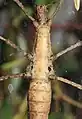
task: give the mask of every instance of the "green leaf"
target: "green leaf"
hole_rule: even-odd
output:
[[[0,111],[0,119],[12,119],[13,114],[11,102],[10,104],[7,99],[4,101],[4,103],[3,107]]]
[[[63,119],[63,113],[59,112],[55,113],[57,112],[54,113],[53,111],[49,116],[49,118],[47,119]]]
[[[54,0],[35,0],[35,4],[38,5],[44,5],[49,4]]]
[[[24,58],[14,60],[3,64],[2,63],[1,67],[3,70],[7,70],[11,68],[14,68],[15,67],[24,65],[25,61],[26,63],[26,58],[22,57]]]

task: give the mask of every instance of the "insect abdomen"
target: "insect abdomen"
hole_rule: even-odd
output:
[[[30,119],[48,119],[48,115],[50,107],[51,99],[51,86],[50,82],[46,82],[43,80],[33,80],[31,83],[29,93],[29,105]]]

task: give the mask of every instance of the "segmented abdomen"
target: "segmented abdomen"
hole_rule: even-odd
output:
[[[46,82],[43,80],[33,80],[31,83],[29,93],[29,105],[30,119],[48,119],[48,114],[50,109],[51,97],[51,85],[49,81],[47,82]]]

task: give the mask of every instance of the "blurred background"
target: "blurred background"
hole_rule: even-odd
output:
[[[0,0],[0,35],[6,38],[11,40],[18,46],[22,49],[27,52],[32,53],[33,46],[35,37],[35,28],[29,18],[27,18],[18,6],[12,1],[14,0]],[[55,18],[53,18],[53,21],[51,29],[51,36],[52,50],[54,55],[70,46],[75,43],[82,40],[82,16],[81,18],[82,12],[82,0],[81,0],[81,4],[78,13],[75,9],[73,0],[64,0],[60,10],[58,12]],[[16,79],[10,79],[3,81],[0,82],[0,119],[27,119],[28,112],[27,105],[27,98],[29,85],[29,81],[23,78],[20,78]],[[79,47],[62,56],[55,61],[53,63],[54,69],[56,69],[56,74],[63,77],[73,81],[77,83],[82,84],[82,48],[80,47]],[[7,45],[4,41],[0,40],[0,76],[10,74],[14,74],[24,72],[26,71],[26,67],[30,64],[30,61],[25,57],[24,57],[22,52],[19,52],[11,47],[11,46]],[[49,119],[82,119],[82,109],[79,108],[61,100],[57,102],[58,104],[56,107],[56,102],[54,98],[55,93],[53,91],[51,108],[49,116]],[[36,5],[40,3],[45,4],[50,4],[50,7],[55,8],[55,4],[53,5],[50,3],[54,1],[52,0],[21,0],[21,1],[25,7],[29,14],[36,18],[35,14],[34,13]],[[66,84],[60,84],[64,93],[69,96],[75,100],[79,102],[82,102],[82,91],[81,91]]]

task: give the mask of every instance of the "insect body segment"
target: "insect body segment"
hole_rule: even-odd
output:
[[[48,48],[48,43],[50,39],[50,32],[49,34],[50,30],[49,26],[45,25],[40,25],[38,29],[37,30],[37,37],[36,35],[37,39],[36,37],[37,41],[35,54],[34,59],[33,63],[34,61],[34,67],[33,65],[34,68],[32,72],[33,79],[34,78],[38,77],[36,78],[40,77],[38,78],[44,78],[44,80],[47,76],[48,78],[48,72],[49,74],[48,70],[47,66],[48,68],[49,56],[47,56],[51,54],[49,54],[50,52]]]

